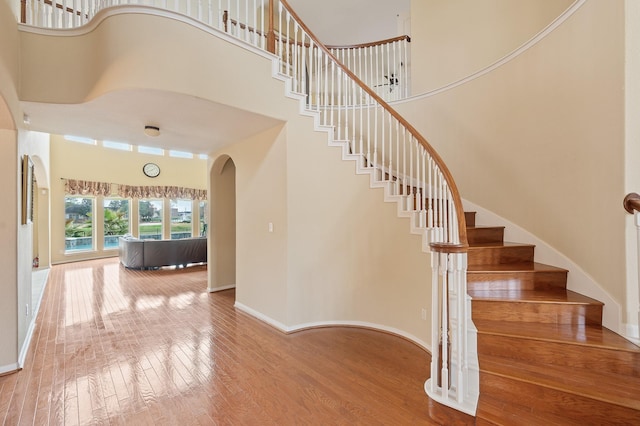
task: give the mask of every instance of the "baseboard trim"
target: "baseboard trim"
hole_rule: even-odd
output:
[[[29,351],[31,341],[34,333],[36,321],[35,318],[37,318],[37,312],[36,312],[27,331],[27,333],[23,345],[22,345],[18,359],[18,368],[21,369],[24,367],[25,361]]]
[[[231,289],[236,288],[236,285],[235,284],[231,285],[213,288],[209,288],[206,290],[210,293],[213,293]]]
[[[12,363],[14,364],[9,364],[4,366],[0,366],[0,376],[16,372],[20,369],[18,363]]]
[[[412,342],[426,351],[432,354],[431,346],[424,341],[409,333],[395,328],[379,324],[361,321],[344,321],[340,320],[322,321],[304,323],[293,326],[287,326],[282,323],[251,308],[241,303],[236,301],[234,307],[251,316],[269,325],[286,334],[289,334],[306,330],[311,329],[333,327],[349,327],[362,328],[382,332],[396,336]]]
[[[624,327],[625,332],[624,333],[624,337],[631,341],[633,343],[637,345],[640,345],[640,327],[634,324],[630,324],[626,323]]]

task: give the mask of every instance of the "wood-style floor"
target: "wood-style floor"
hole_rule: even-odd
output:
[[[342,327],[315,329],[286,335],[234,309],[234,290],[210,294],[206,292],[206,268],[198,266],[179,270],[136,271],[124,269],[114,258],[54,266],[51,271],[25,367],[22,371],[0,377],[0,423],[7,425],[70,425],[79,424],[184,425],[201,424],[212,425],[395,425],[438,424],[429,419],[429,402],[422,385],[429,375],[430,355],[414,344],[396,336],[366,329]]]

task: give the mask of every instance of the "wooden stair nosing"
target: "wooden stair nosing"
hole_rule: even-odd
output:
[[[494,243],[486,243],[470,245],[468,251],[468,266],[492,264],[526,263],[534,261],[534,245],[509,242],[496,242]]]
[[[567,270],[533,262],[523,264],[504,264],[482,265],[469,265],[467,272],[467,286],[470,291],[483,290],[560,290],[566,289],[568,271]]]
[[[561,324],[539,324],[524,322],[508,322],[484,320],[477,320],[473,322],[477,329],[478,335],[488,334],[513,338],[518,338],[534,340],[541,342],[564,343],[580,346],[587,346],[618,351],[625,351],[640,354],[640,347],[601,325],[584,325],[580,326]],[[580,335],[581,340],[576,339],[576,334]]]
[[[468,294],[475,300],[480,301],[508,302],[529,303],[572,305],[584,305],[605,306],[602,302],[564,288],[544,291],[538,290],[468,290]]]
[[[636,425],[640,413],[637,409],[613,402],[609,402],[598,397],[594,398],[551,386],[541,386],[535,383],[522,381],[512,377],[505,377],[481,371],[481,393],[478,406],[482,406],[483,400],[486,396],[494,396],[501,399],[507,404],[506,410],[510,409],[511,405],[524,404],[530,407],[531,417],[551,415],[563,419],[561,425],[571,424],[598,425],[612,424],[627,425]],[[539,424],[533,422],[529,424]]]
[[[467,290],[472,299],[472,320],[488,320],[499,321],[570,324],[601,324],[603,307],[602,303],[589,298],[570,297],[559,295],[552,298],[551,294],[561,292],[512,291],[479,291]],[[500,293],[500,298],[495,294]]]
[[[614,348],[566,341],[544,341],[518,336],[506,336],[488,333],[478,333],[478,352],[484,356],[488,355],[517,361],[584,369],[591,370],[599,370],[605,373],[634,377],[640,381],[640,351],[620,350]]]
[[[509,359],[484,355],[479,358],[480,370],[481,374],[487,374],[558,391],[610,404],[636,410],[640,419],[640,379],[627,376],[582,369],[544,364],[537,364],[529,362],[520,362]],[[481,381],[481,396],[482,394],[482,379]]]
[[[497,398],[484,394],[479,399],[476,415],[476,425],[517,426],[546,425],[565,425],[568,419],[549,413],[543,413],[533,412],[531,407],[513,402],[508,404]]]

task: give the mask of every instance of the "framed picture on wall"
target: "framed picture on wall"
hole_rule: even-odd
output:
[[[34,166],[32,161],[28,155],[24,155],[22,159],[22,224],[27,224],[32,223],[33,219],[34,175]]]

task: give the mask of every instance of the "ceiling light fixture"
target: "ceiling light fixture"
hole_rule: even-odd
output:
[[[146,125],[144,129],[144,133],[148,136],[152,137],[156,137],[160,135],[160,131],[159,127],[156,126]]]

